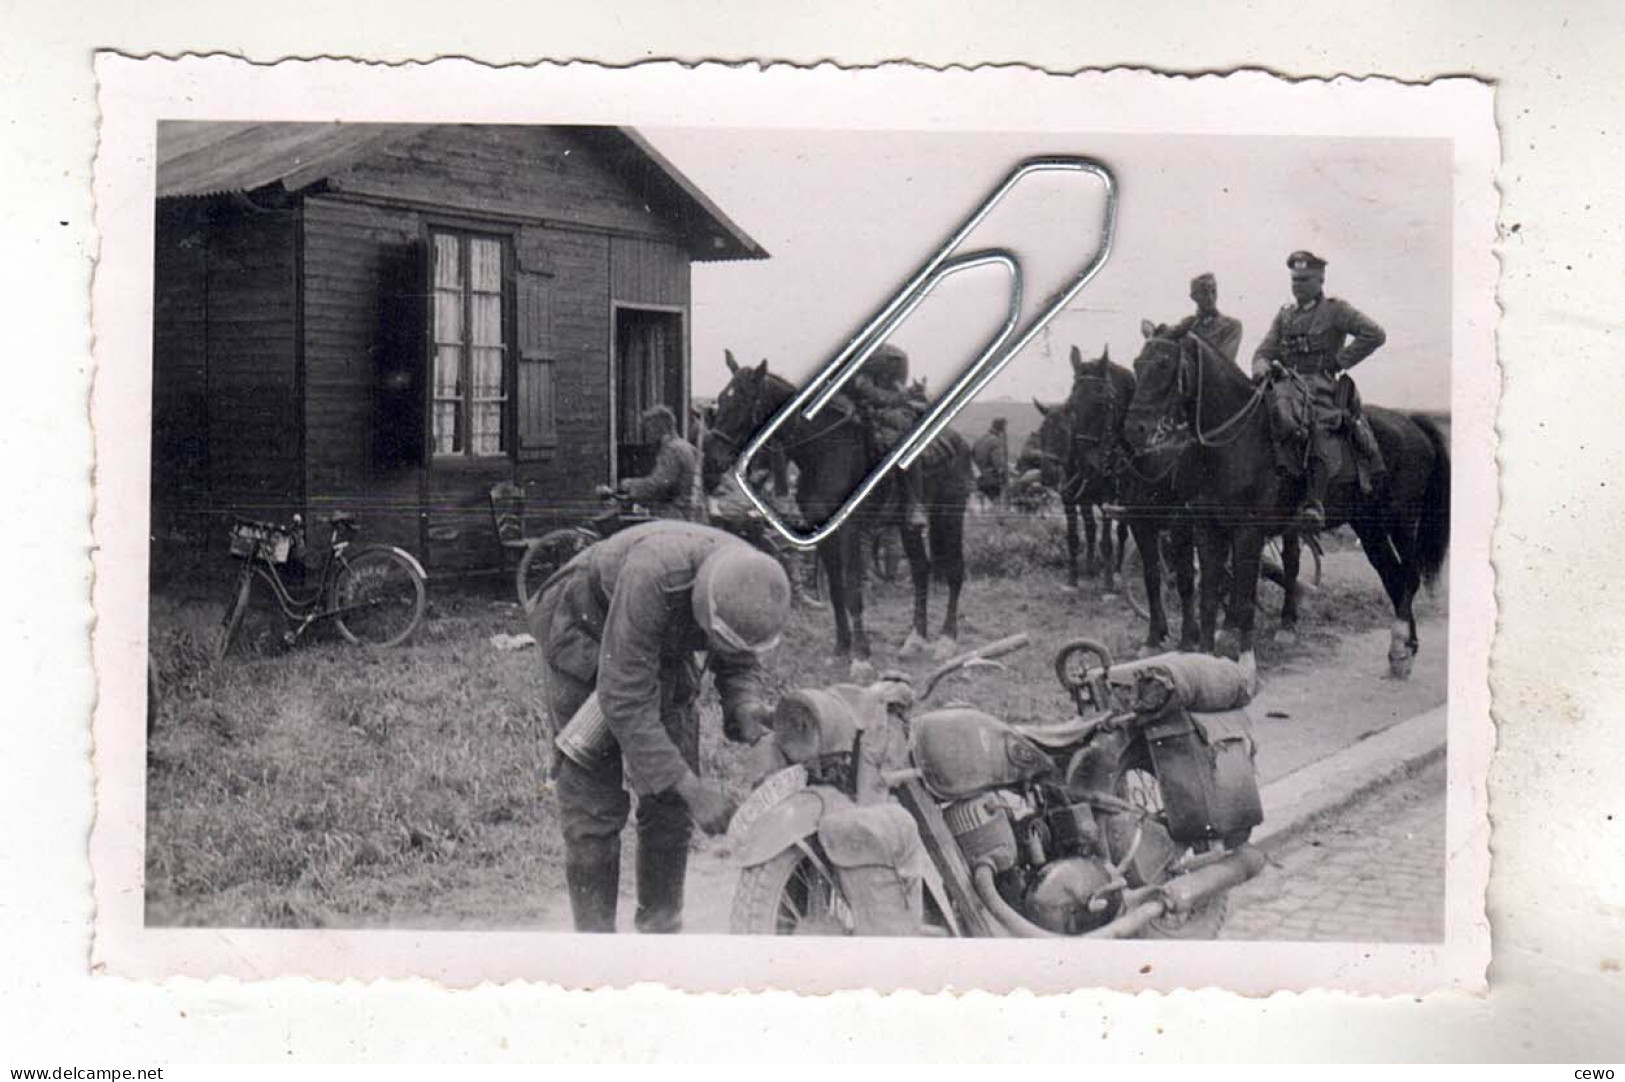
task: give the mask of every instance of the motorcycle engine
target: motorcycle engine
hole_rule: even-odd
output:
[[[1066,935],[1080,934],[1111,921],[1119,907],[1115,891],[1097,895],[1114,879],[1105,861],[1097,857],[1093,824],[1067,807],[1036,808],[1030,800],[1010,790],[993,790],[945,806],[943,816],[971,867],[985,863],[993,866],[1001,894],[1028,919],[1047,930]]]

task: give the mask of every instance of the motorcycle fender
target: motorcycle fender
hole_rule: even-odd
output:
[[[837,790],[824,787],[813,787],[796,791],[761,816],[734,847],[735,862],[742,868],[758,866],[817,832],[825,814],[852,806],[851,800]]]

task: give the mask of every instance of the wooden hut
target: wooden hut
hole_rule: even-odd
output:
[[[153,363],[153,534],[156,545],[218,546],[233,515],[281,520],[298,511],[316,526],[335,508],[358,514],[366,537],[402,544],[438,575],[491,567],[502,558],[492,527],[489,493],[504,478],[521,484],[531,531],[578,517],[594,506],[593,486],[642,471],[651,456],[636,419],[649,404],[667,403],[685,423],[689,415],[690,263],[767,257],[762,249],[634,130],[589,127],[164,122],[158,132]]]

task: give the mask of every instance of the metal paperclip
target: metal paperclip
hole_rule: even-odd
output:
[[[1021,162],[903,287],[849,341],[844,348],[751,438],[735,462],[734,473],[740,488],[766,521],[793,545],[809,548],[832,536],[893,468],[907,469],[952,420],[1096,275],[1109,257],[1113,241],[1118,197],[1115,177],[1103,163],[1083,157],[1040,157]],[[798,412],[810,422],[858,371],[869,357],[944,279],[960,271],[991,264],[1004,266],[1011,274],[1009,310],[1004,324],[970,366],[938,400],[912,432],[868,474],[841,506],[819,527],[805,534],[797,532],[749,482],[749,463]],[[953,252],[1022,179],[1033,173],[1050,171],[1082,172],[1101,180],[1106,198],[1098,247],[1080,273],[1056,294],[1013,343],[1009,341],[1021,308],[1022,274],[1019,259],[1003,248],[955,256]]]

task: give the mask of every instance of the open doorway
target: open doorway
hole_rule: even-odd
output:
[[[653,405],[666,405],[676,414],[680,432],[688,432],[683,314],[678,310],[615,306],[616,477],[623,478],[647,474],[652,467],[657,448],[646,440],[641,421],[642,412]]]

